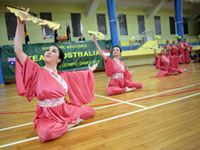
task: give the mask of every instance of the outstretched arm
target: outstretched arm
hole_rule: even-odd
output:
[[[22,41],[24,26],[25,21],[21,21],[19,17],[17,19],[17,25],[14,41],[14,50],[17,57],[22,65],[23,65],[27,57],[27,55],[23,52]],[[30,10],[28,9],[25,11],[27,12]]]
[[[158,58],[157,51],[156,53],[157,49],[154,49],[154,53],[156,58]]]
[[[95,44],[97,48],[97,49],[104,60],[108,59],[106,58],[108,57],[104,55],[98,44],[95,36],[93,35],[92,39]]]

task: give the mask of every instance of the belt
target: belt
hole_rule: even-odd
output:
[[[65,99],[64,101],[64,97],[60,97],[62,98],[47,99],[41,100],[37,100],[37,104],[42,107],[54,107],[62,104],[63,102],[64,104]]]

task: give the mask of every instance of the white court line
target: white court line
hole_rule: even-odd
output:
[[[0,129],[0,131],[3,131],[11,129],[25,126],[33,124],[32,122],[30,123],[29,123],[18,125],[5,128]]]
[[[177,89],[172,89],[174,90],[171,90],[163,92],[150,95],[138,98],[132,100],[128,100],[131,101],[137,100],[141,99],[154,96],[169,92],[174,91]],[[6,128],[0,129],[0,131],[2,131],[15,128],[20,127],[22,127],[27,125],[34,124],[32,123],[33,122],[19,125],[13,126]],[[101,109],[105,108],[118,105],[122,104],[122,102],[125,103],[122,101],[117,104],[113,104],[109,105],[96,108],[93,109],[95,110]],[[182,89],[185,88],[193,86],[199,85],[200,83],[191,85],[183,87],[182,88]],[[108,99],[114,100],[112,98],[106,97]],[[102,97],[106,98],[104,96]],[[178,89],[180,89],[179,87]]]
[[[34,124],[31,122],[29,123],[27,123],[19,125],[9,127],[0,129],[0,131],[3,131],[16,128],[25,126]],[[96,110],[106,108],[106,106],[102,106],[104,107],[99,107],[93,109]],[[112,104],[114,105],[118,105],[121,103],[116,103],[118,104]],[[108,106],[107,105],[107,107],[108,107]]]
[[[119,118],[133,114],[139,112],[146,110],[147,110],[158,107],[171,103],[184,99],[195,96],[200,95],[200,93],[194,93],[196,94],[192,94],[184,97],[169,101],[169,102],[162,103],[157,105],[151,106],[147,108],[138,110],[123,114],[112,117],[105,119],[104,119],[94,122],[89,123],[84,125],[80,125],[72,128],[67,131],[69,131],[85,127],[89,126],[103,122],[111,120],[118,118]],[[18,144],[33,140],[40,138],[38,137],[39,136],[35,137],[19,141],[3,145],[0,146],[0,148],[2,148]]]
[[[167,93],[178,90],[186,88],[191,87],[198,85],[200,85],[200,83],[196,83],[198,84],[194,84],[187,86],[186,86],[179,88],[174,89],[167,91],[162,92],[150,95],[138,98],[130,100],[126,101],[128,102],[131,102],[145,98],[147,98],[159,95],[166,93]]]
[[[20,96],[16,95],[18,96],[7,97],[5,98],[1,98],[0,100],[12,99],[13,98],[22,97]]]
[[[100,97],[107,99],[108,99],[122,103],[129,104],[130,105],[139,107],[144,108],[148,108],[146,106],[138,105],[139,104],[128,103],[127,101],[123,101],[112,98],[100,95],[96,94],[93,95]]]
[[[194,84],[187,86],[176,89],[174,89],[167,91],[154,94],[142,97],[141,97],[134,99],[126,101],[125,102],[131,102],[142,99],[151,97],[159,95],[170,92],[182,89],[194,86],[199,85],[200,83],[196,83],[198,84]],[[114,106],[122,104],[122,102],[119,103],[115,104],[113,104],[109,105],[96,108],[96,109],[100,109]],[[109,99],[114,100],[114,99],[107,97],[103,97]],[[135,106],[138,104],[134,104]],[[129,104],[131,103],[127,103]]]

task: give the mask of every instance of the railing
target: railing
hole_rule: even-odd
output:
[[[188,44],[194,46],[200,45],[200,38],[199,40],[198,36],[185,36],[184,38],[186,39]],[[158,44],[161,45],[165,45],[167,40],[169,41],[169,44],[172,44],[172,41],[175,40],[176,44],[178,43],[178,39],[175,37],[161,37],[161,39],[158,39]],[[183,41],[184,43],[184,40]]]
[[[155,34],[153,30],[147,30],[149,31],[145,31],[138,35],[133,38],[132,39],[132,41],[130,40],[131,38],[127,39],[120,39],[120,43],[122,47],[122,50],[124,45],[122,44],[125,43],[128,45],[125,45],[130,47],[130,50],[132,50],[142,46],[143,44],[149,41],[155,40]]]
[[[155,40],[155,34],[153,30],[150,30],[146,31],[136,36],[131,40],[130,39],[132,38],[126,39],[120,39],[120,45],[121,43],[122,50],[133,50],[137,49],[145,44],[146,42]],[[162,36],[158,39],[157,40],[159,47],[165,45],[167,40],[168,40],[170,45],[171,45],[173,40],[175,40],[176,44],[178,44],[178,40],[176,36],[170,37],[164,37]],[[194,46],[200,45],[200,38],[197,37],[199,36],[185,36],[186,39],[188,44]]]

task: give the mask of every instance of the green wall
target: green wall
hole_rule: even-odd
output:
[[[69,25],[72,33],[71,15],[69,14],[74,13],[81,13],[81,18],[83,25],[84,31],[84,35],[87,41],[91,39],[87,32],[89,30],[93,30],[98,31],[97,23],[96,14],[91,18],[87,18],[86,13],[86,7],[81,5],[53,4],[43,4],[21,3],[11,3],[1,2],[0,7],[0,45],[4,45],[13,44],[13,41],[8,41],[6,26],[5,21],[4,12],[8,12],[4,5],[9,5],[17,7],[22,7],[26,8],[29,7],[31,12],[38,14],[41,12],[51,12],[53,21],[61,24],[61,29],[58,30],[58,36],[62,36],[66,30],[66,21],[68,20]],[[145,26],[146,30],[155,30],[154,22],[154,18],[150,20],[148,20],[146,15],[148,10],[142,9],[117,9],[117,14],[122,13],[126,15],[128,32],[128,36],[120,36],[120,40],[126,39],[130,39],[130,37],[138,35],[137,15],[145,15]],[[161,10],[155,15],[161,17],[161,27],[162,33],[161,38],[162,36],[169,37],[175,37],[175,35],[170,35],[169,22],[169,16],[174,16],[174,11],[165,10]],[[29,35],[30,43],[43,43],[42,36],[41,27],[36,25],[31,22],[27,22],[27,28]],[[194,22],[189,22],[189,35],[195,36],[200,34],[200,29],[198,24]],[[110,33],[108,17],[107,12],[107,7],[99,6],[96,13],[102,13],[106,14],[107,35],[105,39],[110,39]],[[54,38],[45,39],[45,43],[54,42]],[[72,41],[78,41],[78,37],[74,37],[71,33]],[[183,16],[190,16],[189,12],[184,12]]]

